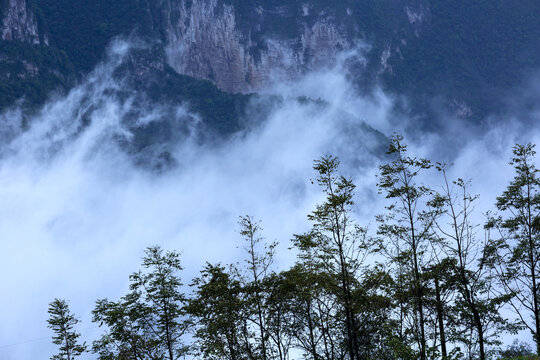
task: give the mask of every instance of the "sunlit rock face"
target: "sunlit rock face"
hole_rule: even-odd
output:
[[[10,41],[15,40],[34,44],[38,44],[42,43],[40,37],[36,18],[33,12],[29,10],[25,0],[9,0],[7,5],[2,14],[2,20],[1,39]],[[43,43],[48,44],[47,38],[43,38]]]

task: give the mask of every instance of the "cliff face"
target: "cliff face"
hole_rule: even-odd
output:
[[[257,91],[272,80],[286,79],[292,80],[311,70],[332,66],[341,51],[352,49],[363,43],[371,45],[369,58],[361,59],[358,72],[367,72],[376,76],[392,72],[391,59],[401,56],[400,50],[411,36],[418,36],[429,17],[428,0],[343,0],[337,3],[333,0],[286,0],[272,1],[250,0],[149,0],[145,1],[117,0],[113,3],[61,0],[37,2],[42,22],[47,28],[47,33],[39,29],[35,14],[29,8],[27,0],[5,0],[2,22],[2,41],[16,40],[31,45],[49,45],[50,38],[52,51],[60,58],[65,54],[75,71],[88,72],[101,59],[107,45],[114,36],[125,36],[133,32],[151,42],[158,41],[165,50],[167,64],[179,74],[209,80],[226,92],[243,93]],[[33,76],[22,69],[19,78]],[[13,69],[2,76],[13,76]],[[13,61],[11,54],[6,61]]]
[[[43,22],[36,16],[35,3],[30,4],[28,0],[0,0],[0,110],[20,99],[26,99],[31,103],[36,103],[44,100],[54,91],[67,85],[67,78],[70,67],[65,55],[49,45],[49,38],[46,32],[40,27]]]
[[[178,74],[209,80],[225,91],[246,93],[259,90],[270,81],[282,78],[292,81],[308,71],[333,65],[340,51],[353,49],[363,43],[362,54],[353,59],[349,73],[356,84],[368,90],[375,83],[390,91],[410,98],[416,110],[429,108],[433,98],[444,98],[448,108],[464,117],[500,110],[500,95],[519,85],[525,75],[540,69],[540,22],[536,19],[540,9],[540,1],[486,0],[232,0],[0,0],[0,79],[5,86],[0,91],[0,108],[18,98],[43,99],[63,81],[85,74],[101,61],[108,45],[114,37],[128,37],[132,34],[159,48],[162,56],[154,61],[158,71],[174,69]],[[38,76],[51,74],[45,82]],[[68,80],[62,87],[69,88]]]
[[[16,40],[37,45],[42,43],[48,45],[48,41],[46,37],[40,38],[37,21],[33,12],[28,9],[27,4],[25,0],[9,0],[6,8],[3,12],[2,16],[1,40],[11,41]]]
[[[271,76],[294,78],[305,71],[316,67],[333,64],[338,51],[351,48],[354,44],[352,37],[331,18],[323,15],[308,19],[309,13],[309,6],[305,4],[299,9],[302,13],[300,19],[296,20],[298,9],[292,7],[266,8],[260,5],[247,10],[246,19],[239,18],[237,10],[231,5],[215,0],[196,0],[189,2],[183,0],[172,4],[167,23],[166,37],[168,62],[179,73],[210,80],[226,91],[235,92],[244,92],[254,90],[267,83]],[[270,23],[283,21],[285,26],[289,26],[293,32],[284,36],[266,31]],[[249,19],[249,24],[241,22]],[[296,26],[290,27],[292,21]]]
[[[360,6],[357,2],[347,1],[337,5],[331,2],[315,5],[311,2],[285,2],[278,6],[255,1],[248,4],[238,3],[234,5],[218,0],[171,1],[164,9],[165,39],[169,64],[179,73],[210,80],[226,91],[233,92],[255,91],[271,79],[282,78],[293,79],[307,71],[334,64],[340,51],[351,49],[364,40],[369,41],[374,29],[370,29],[371,23],[377,23],[376,16],[393,18],[393,25],[388,28],[388,34],[378,34],[378,41],[385,46],[374,51],[379,53],[380,63],[376,65],[382,72],[386,71],[388,58],[400,51],[393,43],[403,47],[407,40],[394,38],[418,34],[422,25],[429,16],[429,6],[425,2],[416,0],[389,2],[381,1],[387,5],[379,15],[375,12],[379,10],[376,6]]]

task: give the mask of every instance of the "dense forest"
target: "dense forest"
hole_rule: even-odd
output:
[[[89,351],[99,359],[178,359],[189,358],[243,360],[305,359],[322,360],[347,359],[537,359],[540,349],[539,273],[540,269],[540,183],[533,144],[515,145],[510,163],[515,175],[489,212],[481,215],[475,208],[478,195],[469,192],[471,180],[450,178],[448,165],[416,157],[409,152],[400,135],[391,138],[386,162],[380,165],[377,184],[379,192],[388,201],[385,213],[376,216],[376,225],[369,229],[358,222],[354,213],[356,196],[354,180],[341,175],[338,158],[327,155],[314,162],[314,185],[319,186],[325,198],[307,217],[312,226],[307,232],[291,236],[296,262],[288,269],[278,269],[275,263],[276,243],[266,242],[260,221],[248,215],[239,218],[245,256],[244,262],[228,264],[207,264],[196,278],[186,281],[181,279],[182,266],[179,253],[154,246],[145,250],[140,270],[131,274],[129,292],[117,300],[98,299],[93,310],[93,320],[102,330],[102,336],[89,345],[81,341],[77,317],[70,311],[67,300],[55,299],[50,303],[48,326],[54,332],[53,342],[58,345],[58,353],[52,359],[74,359]],[[440,181],[433,185],[434,174]]]

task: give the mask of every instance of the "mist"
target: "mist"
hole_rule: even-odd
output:
[[[539,130],[534,121],[522,122],[516,117],[493,119],[486,128],[467,127],[464,121],[447,113],[445,127],[436,132],[415,131],[414,120],[393,112],[394,99],[377,88],[369,95],[359,95],[348,79],[345,65],[348,54],[334,67],[311,73],[298,81],[273,83],[262,92],[283,98],[264,119],[246,114],[244,129],[221,141],[204,141],[204,120],[186,104],[162,104],[142,103],[135,96],[117,97],[113,93],[126,85],[112,75],[131,50],[131,44],[119,41],[111,47],[107,61],[97,67],[85,80],[66,95],[53,98],[37,112],[30,114],[16,107],[1,114],[0,177],[0,270],[3,293],[0,302],[0,358],[18,360],[50,357],[55,351],[46,324],[48,303],[56,297],[69,299],[72,311],[82,320],[78,327],[88,344],[100,331],[90,320],[95,299],[105,298],[116,299],[127,291],[129,274],[137,270],[145,247],[157,244],[182,252],[184,284],[188,284],[206,262],[231,262],[243,259],[242,240],[238,232],[238,216],[248,214],[261,219],[266,239],[280,242],[276,267],[285,266],[294,261],[294,254],[287,250],[292,235],[308,230],[307,215],[321,199],[321,194],[312,182],[312,161],[330,153],[342,160],[342,172],[357,180],[357,214],[360,222],[374,228],[374,216],[382,211],[386,201],[377,193],[375,173],[384,157],[385,137],[397,132],[404,134],[412,154],[454,164],[450,176],[473,179],[473,191],[481,193],[479,213],[489,209],[512,176],[512,169],[506,165],[516,142],[539,142]],[[179,134],[166,146],[176,164],[160,172],[141,165],[127,149],[134,138],[133,125],[170,120]],[[528,120],[538,118],[538,111],[527,111]],[[147,156],[159,154],[161,144],[157,144]],[[136,123],[125,121],[136,109]],[[322,102],[298,101],[299,95]]]

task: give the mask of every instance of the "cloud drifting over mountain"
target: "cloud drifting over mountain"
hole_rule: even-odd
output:
[[[125,85],[112,75],[130,50],[128,43],[118,42],[112,47],[108,61],[101,65],[65,97],[52,100],[36,114],[29,116],[17,108],[1,114],[2,136],[0,167],[0,275],[4,295],[0,301],[0,357],[4,359],[28,359],[49,356],[54,351],[46,324],[48,302],[57,297],[70,299],[72,310],[83,319],[84,339],[90,341],[96,332],[90,313],[96,298],[116,298],[125,292],[129,274],[137,269],[143,248],[155,244],[182,251],[186,284],[205,261],[234,261],[243,255],[237,222],[239,215],[250,214],[262,220],[267,239],[281,241],[281,249],[286,249],[291,235],[307,230],[306,216],[322,196],[311,182],[313,160],[327,153],[341,157],[344,172],[354,177],[358,185],[358,216],[373,225],[374,215],[382,209],[382,198],[376,194],[375,175],[383,155],[384,138],[368,126],[389,136],[394,131],[411,132],[411,150],[419,154],[454,162],[454,175],[473,179],[483,194],[483,206],[488,206],[503,188],[511,173],[505,165],[514,142],[539,140],[539,128],[529,128],[525,134],[517,121],[496,121],[497,126],[487,131],[450,126],[440,133],[415,133],[414,120],[401,120],[392,110],[393,99],[378,90],[370,96],[358,96],[341,66],[308,75],[299,82],[276,84],[266,90],[269,94],[281,96],[283,100],[274,104],[267,118],[261,121],[253,112],[244,119],[245,129],[220,142],[200,141],[203,120],[185,105],[141,104],[133,97],[114,94]],[[163,113],[175,115],[167,118],[182,130],[169,149],[177,165],[165,171],[153,171],[138,165],[128,147],[134,136],[126,121],[136,108],[136,124],[163,120]],[[289,251],[283,251],[278,259],[282,265],[293,260]],[[297,100],[301,95],[321,102]]]

